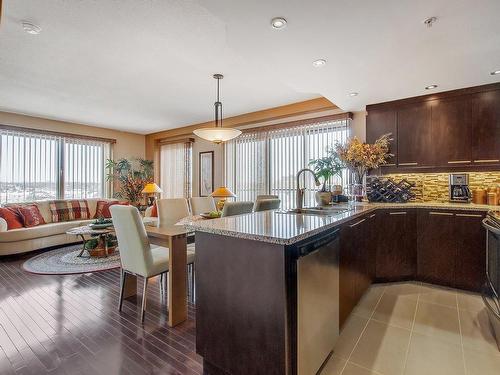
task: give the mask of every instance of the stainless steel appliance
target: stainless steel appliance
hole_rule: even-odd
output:
[[[297,263],[297,375],[314,375],[319,371],[332,352],[339,334],[339,229],[335,230],[320,237],[316,237],[299,244],[298,248],[299,256]]]
[[[450,174],[449,179],[449,197],[451,202],[469,202],[471,198],[471,193],[469,187],[469,175],[464,173],[458,174]]]
[[[498,211],[490,211],[487,216],[483,221],[483,225],[487,231],[486,266],[487,281],[483,291],[483,299],[486,306],[490,321],[497,343],[498,347],[500,351],[500,262],[500,210]]]

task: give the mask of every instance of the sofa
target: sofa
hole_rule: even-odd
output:
[[[94,219],[98,201],[117,201],[113,199],[94,198],[96,199],[86,199],[90,214],[91,219],[85,220],[78,219],[69,221],[57,222],[53,222],[50,208],[49,201],[26,202],[22,205],[35,204],[38,208],[46,224],[29,227],[8,230],[6,221],[0,217],[0,256],[23,253],[44,248],[74,243],[81,241],[80,238],[74,235],[67,235],[66,233],[69,229],[91,223]],[[13,205],[6,205],[3,207],[8,207]]]

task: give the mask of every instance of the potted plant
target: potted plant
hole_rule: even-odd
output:
[[[142,191],[147,183],[153,182],[154,172],[153,165],[153,161],[140,158],[128,159],[122,158],[116,161],[109,159],[107,161],[106,167],[108,180],[117,183],[119,190],[114,193],[114,197],[125,199],[135,206],[139,206],[140,202],[143,197]]]
[[[393,155],[389,153],[389,146],[392,139],[390,133],[383,135],[376,140],[374,144],[363,143],[358,138],[354,137],[348,140],[346,144],[340,143],[335,144],[335,150],[341,160],[349,169],[353,174],[355,183],[351,187],[351,193],[357,201],[361,201],[365,190],[363,184],[365,175],[371,170],[378,168],[382,165],[387,163],[387,160]]]
[[[338,175],[340,178],[344,167],[342,162],[337,153],[332,149],[327,149],[327,156],[320,158],[310,160],[309,164],[322,184],[321,190],[315,193],[315,199],[319,206],[324,206],[329,204],[332,196],[327,187],[327,183],[333,176]]]

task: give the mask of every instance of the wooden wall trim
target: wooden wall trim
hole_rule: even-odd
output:
[[[414,97],[391,101],[374,104],[367,105],[365,110],[369,111],[375,109],[393,108],[410,104],[418,103],[449,98],[465,95],[490,91],[496,90],[500,90],[500,82],[490,84],[472,87],[442,92]]]

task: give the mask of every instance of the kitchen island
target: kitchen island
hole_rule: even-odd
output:
[[[483,283],[485,239],[480,223],[489,207],[464,204],[420,204],[360,204],[349,206],[348,210],[333,214],[309,215],[270,211],[191,223],[187,226],[196,232],[196,287],[197,351],[204,359],[205,374],[314,374],[332,350],[339,328],[372,282],[407,280],[421,280],[475,291]]]

